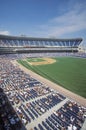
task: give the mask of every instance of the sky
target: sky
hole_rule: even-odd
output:
[[[83,42],[85,46],[86,44],[86,0],[0,0],[0,34],[9,35],[17,35],[15,36],[25,35],[31,37],[39,37],[58,38],[79,38],[77,37],[83,38]]]

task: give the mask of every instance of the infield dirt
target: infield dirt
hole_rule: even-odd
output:
[[[37,62],[39,61],[35,62],[27,62],[31,65],[43,65],[48,64],[52,64],[56,62],[56,60],[51,58],[41,58],[45,61]]]

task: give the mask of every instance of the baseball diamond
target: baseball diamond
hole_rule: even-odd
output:
[[[39,61],[37,62],[31,62],[31,59],[29,63],[27,59],[25,60],[18,60],[18,62],[27,68],[46,78],[56,83],[61,85],[67,89],[82,96],[86,98],[86,79],[85,81],[86,73],[86,59],[79,58],[67,57],[60,57],[55,58],[41,58],[42,60],[46,59],[46,61],[39,62]],[[32,58],[35,59],[37,61],[37,58]],[[26,66],[27,64],[27,67]]]

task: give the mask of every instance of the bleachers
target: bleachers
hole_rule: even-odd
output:
[[[22,46],[26,46],[41,47],[45,47],[49,46],[53,47],[51,46],[59,47],[57,46],[62,47],[60,46],[69,47],[74,47],[78,46],[81,41],[80,39],[80,41],[78,40],[73,39],[75,40],[68,39],[70,40],[63,40],[65,41],[59,40],[60,41],[56,40],[58,41],[51,40],[53,41],[49,41],[43,40],[45,41],[41,40],[43,41],[37,40],[33,40],[35,41],[31,40],[27,39],[29,40],[22,40],[14,39],[16,40],[12,39],[7,40],[3,39],[4,40],[0,40],[0,47],[4,47],[7,46],[11,47],[15,46],[13,47]]]
[[[2,113],[1,115],[2,112],[7,114],[7,116],[6,117],[8,122],[5,129],[8,130],[7,126],[8,127],[12,126],[12,130],[16,129],[16,127],[13,127],[15,122],[15,125],[17,122],[17,128],[18,126],[18,120],[23,123],[26,128],[28,129],[28,127],[33,129],[34,130],[69,130],[72,126],[74,130],[81,130],[82,127],[86,117],[85,115],[86,111],[86,109],[75,102],[73,101],[71,101],[65,97],[65,96],[58,92],[53,90],[44,84],[30,76],[31,75],[27,74],[18,68],[18,66],[14,66],[10,61],[11,58],[12,60],[12,57],[7,59],[5,56],[4,58],[0,58],[0,88],[3,89],[4,92],[6,96],[4,97],[3,95],[3,99],[4,99],[3,101],[1,96],[0,99],[0,121],[2,125],[0,125],[0,127],[4,127],[3,122],[4,124],[4,120],[1,119],[4,117],[1,117]],[[3,105],[4,105],[4,101],[6,102],[7,100],[7,98],[14,109],[13,108],[14,111],[12,114],[10,111],[10,109],[6,109]],[[9,114],[8,113],[9,112],[13,118],[13,122],[12,122]],[[17,114],[14,114],[15,111],[16,113]],[[8,107],[9,108],[9,105],[7,105]],[[62,106],[61,104],[62,102]]]
[[[3,91],[4,90],[0,88],[0,130],[18,130],[20,127],[20,130],[21,130],[22,126],[22,124],[18,116],[12,107],[5,94]]]
[[[76,103],[71,101],[68,101],[67,103],[58,110],[53,113],[44,120],[46,121],[42,121],[42,124],[45,128],[46,124],[49,125],[50,128],[54,130],[61,130],[63,128],[65,130],[71,130],[69,129],[74,130],[81,130],[81,128],[84,122],[86,117],[84,116],[86,112],[86,108],[82,107]]]

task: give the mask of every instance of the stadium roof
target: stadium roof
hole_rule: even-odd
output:
[[[30,40],[34,41],[32,40],[37,41],[35,40],[39,41],[37,40],[42,41],[42,40],[45,41],[82,41],[84,39],[80,38],[74,38],[64,39],[50,38],[38,38],[34,37],[20,36],[16,36],[4,35],[0,35],[0,39],[4,39],[17,40]]]

